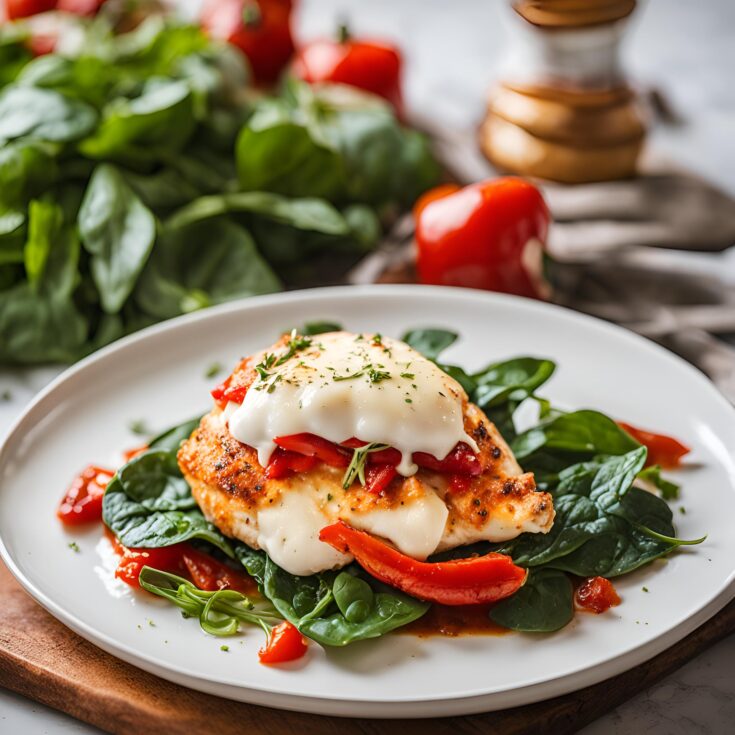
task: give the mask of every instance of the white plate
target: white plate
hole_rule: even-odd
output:
[[[50,612],[81,635],[120,658],[177,683],[238,700],[315,713],[379,717],[413,717],[461,714],[510,707],[555,696],[610,677],[638,664],[677,642],[720,609],[735,595],[735,536],[731,512],[735,504],[735,411],[699,372],[664,350],[619,328],[563,309],[531,301],[474,291],[403,286],[326,289],[251,299],[165,323],[118,342],[69,369],[38,397],[15,425],[0,452],[0,532],[2,556],[19,581]],[[552,357],[559,367],[543,394],[568,407],[595,407],[635,424],[672,433],[695,448],[681,477],[686,514],[675,513],[679,534],[688,537],[710,534],[704,545],[685,549],[615,582],[624,604],[601,616],[583,615],[557,634],[420,639],[400,634],[328,652],[313,644],[305,661],[290,668],[263,667],[256,662],[261,632],[250,628],[223,653],[220,639],[208,637],[166,603],[131,591],[111,581],[110,563],[98,528],[69,532],[55,519],[54,510],[71,477],[88,462],[106,463],[119,449],[137,444],[127,427],[139,418],[157,430],[209,408],[207,367],[216,360],[229,367],[241,356],[270,343],[282,329],[314,319],[336,319],[352,330],[375,330],[398,337],[409,327],[442,326],[461,332],[461,340],[447,352],[447,359],[472,369],[519,353]],[[79,554],[67,546],[75,539]]]

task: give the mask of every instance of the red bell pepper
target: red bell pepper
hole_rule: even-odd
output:
[[[403,114],[403,107],[401,85],[402,59],[399,50],[392,45],[379,41],[355,39],[350,36],[345,27],[341,27],[337,40],[320,40],[309,43],[300,48],[294,60],[293,71],[297,77],[309,83],[325,82],[346,84],[380,96],[389,101],[401,118]]]
[[[309,471],[319,460],[315,457],[296,453],[279,447],[274,451],[268,464],[265,472],[267,479],[280,479],[288,476],[293,473],[300,473]]]
[[[618,425],[639,442],[647,447],[648,451],[646,462],[646,466],[659,465],[664,468],[672,469],[680,466],[682,457],[691,452],[690,448],[671,436],[653,433],[633,426],[624,422],[618,422]]]
[[[101,520],[102,514],[102,502],[106,486],[115,472],[92,465],[89,465],[74,479],[57,509],[57,516],[65,525],[77,525]]]
[[[365,474],[366,483],[365,484],[365,489],[368,493],[379,494],[383,492],[397,475],[397,471],[394,465],[388,464],[368,464]]]
[[[296,627],[288,621],[284,622],[273,628],[268,636],[266,643],[259,651],[259,661],[264,664],[275,664],[287,662],[301,658],[307,652],[307,644],[303,637]]]
[[[287,436],[277,437],[273,441],[281,448],[307,456],[314,457],[328,465],[335,467],[347,467],[350,462],[350,456],[336,444],[310,433],[301,433]]]
[[[352,554],[357,562],[370,574],[381,581],[417,598],[446,605],[467,605],[493,602],[510,596],[522,586],[526,578],[526,571],[513,563],[510,557],[495,553],[459,560],[431,563],[418,561],[401,553],[367,533],[354,529],[341,520],[320,530],[320,540],[329,544],[340,552]]]
[[[248,58],[256,81],[261,84],[271,84],[275,82],[290,59],[294,51],[294,44],[290,28],[292,5],[292,0],[205,0],[200,15],[200,25],[212,37],[226,41],[241,49]]]
[[[509,177],[472,184],[462,188],[455,185],[445,185],[428,192],[420,199],[415,208],[418,275],[421,283],[476,288],[538,298],[547,298],[551,290],[542,273],[543,250],[550,221],[550,213],[539,190],[527,181],[518,178]]]

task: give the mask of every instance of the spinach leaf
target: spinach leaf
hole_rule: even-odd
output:
[[[307,336],[312,336],[329,332],[337,331],[341,331],[343,328],[341,324],[335,322],[325,321],[315,321],[311,322],[308,322],[296,331],[301,334]]]
[[[154,157],[159,148],[178,150],[189,138],[196,126],[193,98],[189,85],[182,81],[154,78],[146,82],[139,96],[132,99],[120,98],[112,100],[105,108],[101,124],[94,134],[80,143],[80,149],[83,154],[93,159],[105,159],[128,153],[132,147],[148,147],[148,160]]]
[[[168,429],[151,439],[149,443],[150,448],[166,450],[172,452],[177,452],[180,446],[181,442],[189,438],[192,433],[200,423],[201,415]]]
[[[225,217],[193,223],[175,230],[164,230],[136,287],[135,300],[143,310],[157,318],[167,318],[238,298],[277,291],[281,283],[256,250],[254,242],[246,230]]]
[[[291,199],[265,191],[250,191],[201,197],[172,215],[166,222],[167,228],[175,229],[197,222],[230,213],[245,213],[264,217],[300,230],[308,230],[333,235],[345,235],[350,233],[349,225],[339,212],[326,201],[313,198]]]
[[[477,386],[473,393],[473,400],[483,409],[497,406],[512,399],[518,403],[531,395],[553,375],[556,365],[548,359],[541,359],[529,357],[519,357],[513,359],[492,364],[481,371],[472,375]]]
[[[83,102],[69,98],[53,90],[19,86],[8,86],[0,92],[0,143],[24,137],[60,143],[78,140],[91,132],[97,121],[97,113],[92,107]]]
[[[525,583],[514,595],[499,602],[492,607],[489,613],[490,619],[502,626],[513,630],[525,632],[551,632],[561,629],[571,621],[574,615],[573,592],[572,584],[567,575],[558,570],[544,568],[531,570]]]
[[[391,108],[376,98],[342,86],[323,85],[318,89],[292,80],[280,98],[260,103],[238,138],[236,154],[241,185],[246,190],[264,189],[294,196],[317,195],[333,201],[358,201],[377,206],[391,200],[408,204],[438,180],[440,171],[423,136],[401,128]]]
[[[641,446],[621,456],[605,457],[569,467],[560,473],[557,486],[553,488],[556,516],[551,530],[546,534],[524,534],[498,549],[510,554],[516,563],[530,567],[548,566],[583,576],[600,575],[610,577],[627,573],[663,555],[688,542],[675,538],[671,510],[661,498],[634,487],[632,483],[645,462],[646,448]]]
[[[409,597],[370,578],[363,577],[360,568],[352,567],[340,573],[330,572],[304,577],[292,575],[275,565],[264,552],[251,549],[243,544],[235,546],[236,555],[280,614],[295,625],[302,634],[326,646],[343,646],[358,640],[379,637],[420,617],[428,610],[428,604]]]
[[[679,495],[680,486],[662,476],[662,468],[658,465],[654,465],[645,468],[639,472],[638,479],[653,486],[658,489],[665,500],[674,500],[678,499]]]
[[[407,332],[400,339],[424,355],[427,359],[436,360],[442,352],[457,340],[458,334],[454,332],[447,330],[435,328],[427,328],[423,329],[414,329]]]
[[[10,206],[24,206],[28,199],[39,194],[55,183],[59,175],[58,166],[49,144],[38,141],[23,139],[0,145],[0,202]]]
[[[12,288],[0,291],[0,361],[11,363],[72,362],[82,356],[88,331],[88,320],[80,313],[69,297],[60,293],[40,291],[40,293],[27,282],[22,282]]]
[[[641,446],[611,419],[600,412],[589,410],[581,410],[556,416],[549,421],[532,428],[521,434],[513,441],[511,447],[516,457],[525,466],[529,464],[528,459],[541,450],[545,452],[586,454],[591,457],[598,454],[613,455],[620,455]]]
[[[207,541],[229,555],[234,556],[230,543],[215,526],[207,521],[197,507],[189,487],[183,477],[176,461],[176,451],[154,448],[132,459],[118,471],[108,485],[103,500],[103,521],[112,530],[123,545],[134,548],[158,548],[194,539]]]
[[[92,255],[91,268],[92,275],[99,292],[102,308],[109,313],[116,313],[129,296],[154,244],[156,233],[155,217],[133,192],[117,169],[109,164],[101,164],[94,171],[79,211],[78,224],[81,237],[86,250]]]
[[[52,202],[34,200],[30,202],[28,216],[28,236],[24,250],[24,260],[27,277],[30,284],[34,286],[39,282],[44,272],[49,255],[60,232],[63,222],[63,213],[60,207]]]

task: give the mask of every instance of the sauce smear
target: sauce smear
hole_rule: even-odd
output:
[[[512,631],[496,624],[487,616],[491,605],[485,604],[481,605],[449,606],[433,604],[426,614],[417,620],[401,628],[396,632],[424,637],[435,636],[456,637],[466,635],[505,635]]]

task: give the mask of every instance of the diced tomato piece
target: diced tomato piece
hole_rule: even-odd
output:
[[[27,17],[53,10],[56,5],[56,0],[5,0],[5,10],[8,19],[12,20],[20,18]]]
[[[273,628],[264,647],[259,650],[259,661],[264,664],[275,664],[287,662],[301,658],[307,652],[307,644],[304,638],[295,626],[288,621],[284,622]]]
[[[621,601],[613,585],[608,579],[598,576],[587,579],[578,589],[576,595],[576,601],[579,606],[596,614],[601,614],[611,607],[619,605]]]
[[[102,520],[102,501],[106,486],[114,474],[111,470],[104,469],[90,464],[75,478],[66,493],[57,510],[57,517],[64,523],[68,525],[75,525]]]
[[[383,492],[390,484],[397,474],[395,466],[390,464],[376,465],[367,465],[365,476],[366,481],[365,488],[368,493],[379,494]]]

